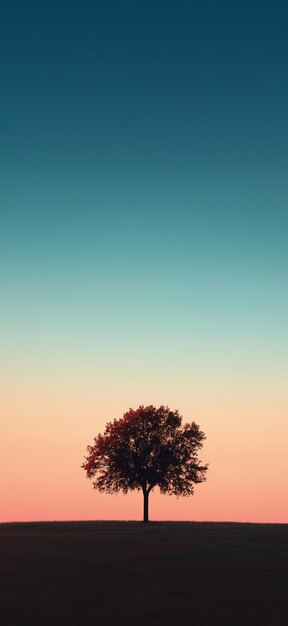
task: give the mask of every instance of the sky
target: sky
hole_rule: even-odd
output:
[[[142,519],[142,494],[110,496],[96,493],[81,467],[87,447],[110,420],[141,404],[167,405],[183,414],[183,422],[195,420],[207,436],[200,460],[210,463],[206,483],[196,486],[194,497],[178,499],[155,492],[150,497],[150,519],[270,522],[288,522],[287,483],[288,248],[287,243],[288,213],[288,81],[288,6],[285,0],[177,0],[45,1],[0,0],[0,349],[1,421],[0,466],[1,498],[0,521],[112,519]]]

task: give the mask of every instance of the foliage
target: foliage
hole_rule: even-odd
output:
[[[168,407],[161,406],[157,409],[151,405],[146,407],[141,406],[136,410],[131,409],[124,414],[123,418],[107,423],[104,434],[99,434],[95,437],[93,446],[88,446],[88,455],[83,466],[88,478],[94,478],[93,487],[101,492],[113,493],[122,490],[125,494],[130,490],[142,490],[144,494],[149,494],[154,487],[158,486],[161,493],[173,494],[177,496],[188,496],[193,494],[194,484],[203,482],[206,478],[207,465],[203,465],[198,461],[197,452],[202,447],[205,436],[196,423],[182,425],[182,418],[177,410],[172,412]]]

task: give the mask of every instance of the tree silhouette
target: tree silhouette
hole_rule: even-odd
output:
[[[142,406],[135,410],[131,409],[123,415],[123,418],[107,423],[104,434],[99,434],[94,440],[94,445],[88,447],[88,456],[82,466],[86,472],[87,478],[94,478],[93,487],[101,492],[113,493],[121,491],[126,493],[130,490],[142,490],[144,501],[144,510],[143,521],[148,523],[148,500],[150,492],[158,485],[161,493],[179,496],[188,496],[193,494],[195,484],[206,480],[207,465],[201,465],[196,453],[202,446],[205,435],[195,422],[182,426],[182,418],[178,411],[172,411],[167,407],[161,406],[157,409],[151,405],[146,407]]]

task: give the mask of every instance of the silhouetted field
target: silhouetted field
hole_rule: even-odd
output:
[[[133,625],[137,626],[154,624],[165,625],[254,625],[288,626],[288,525],[271,525],[216,523],[151,523],[147,525],[133,522],[56,522],[50,523],[0,524],[0,564],[1,626],[62,626]]]

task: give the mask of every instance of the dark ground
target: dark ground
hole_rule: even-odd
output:
[[[0,524],[0,626],[66,626],[155,625],[255,625],[288,626],[288,525],[271,525],[216,523],[151,523],[147,525],[135,522],[58,522],[52,523]]]

